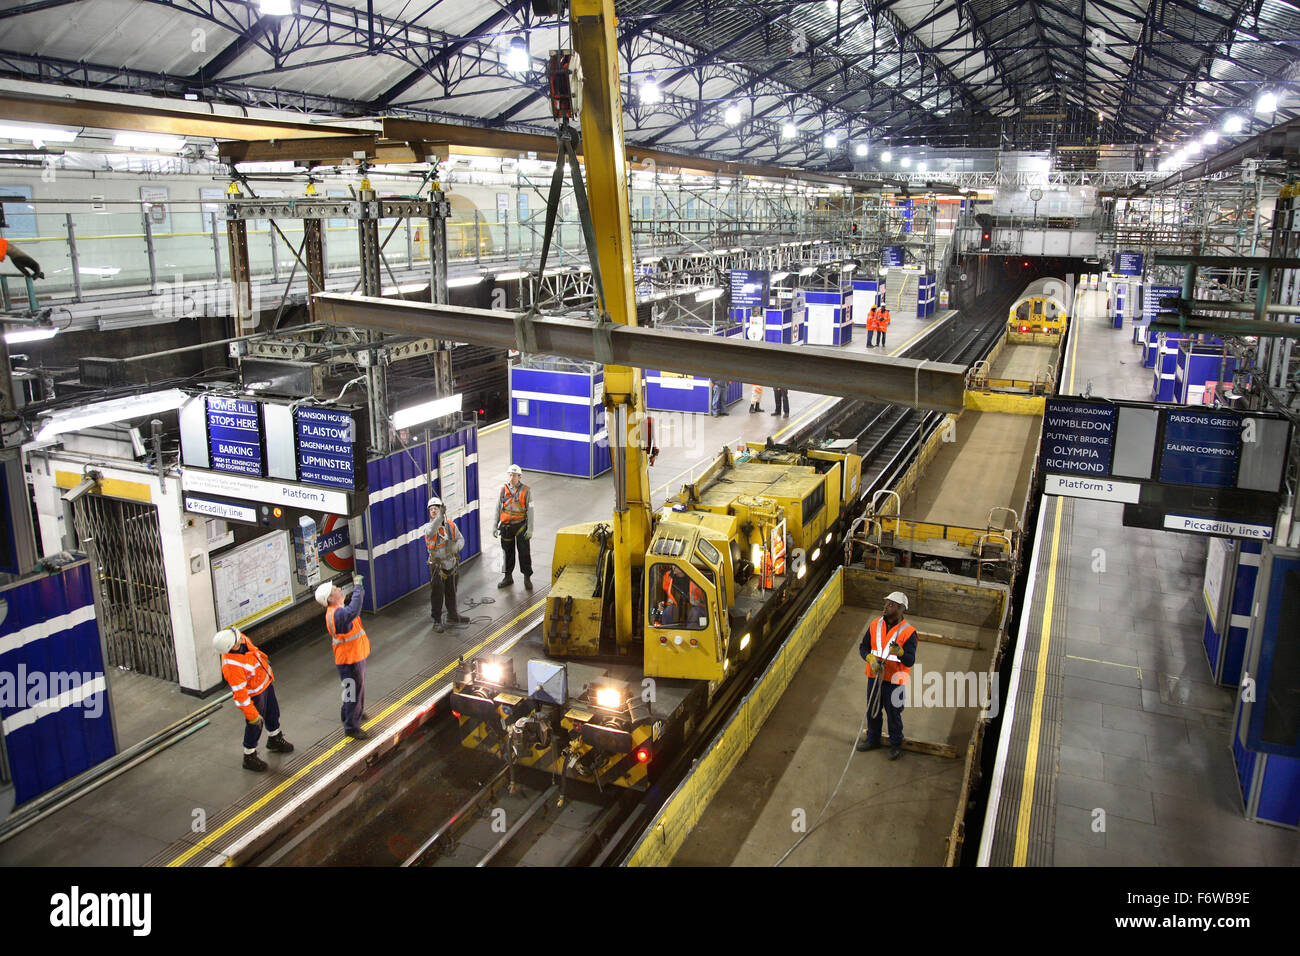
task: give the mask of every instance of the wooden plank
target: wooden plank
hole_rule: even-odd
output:
[[[958,754],[957,748],[949,744],[943,744],[914,740],[906,737],[902,745],[903,750],[951,759],[958,759]]]
[[[918,640],[931,643],[935,643],[967,649],[977,650],[981,647],[978,641],[959,638],[939,634],[918,631]]]

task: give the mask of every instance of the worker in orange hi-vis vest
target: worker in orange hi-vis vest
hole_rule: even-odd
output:
[[[362,722],[368,718],[365,712],[364,678],[366,661],[370,652],[370,644],[361,620],[360,613],[364,597],[364,579],[360,574],[353,574],[353,592],[345,607],[343,601],[343,591],[327,581],[316,588],[315,595],[317,602],[326,607],[326,629],[331,638],[335,662],[342,684],[341,718],[346,736],[356,739],[368,739],[369,735],[362,727]]]
[[[761,411],[761,399],[764,388],[760,385],[756,384],[752,386],[751,397],[751,404],[749,408],[749,413],[756,413]]]
[[[257,746],[264,723],[269,734],[267,748],[271,752],[292,753],[295,746],[285,739],[280,723],[280,713],[274,686],[274,676],[267,656],[236,627],[217,631],[213,639],[214,650],[219,654],[222,675],[231,688],[233,701],[246,718],[243,741],[243,768],[251,771],[265,772],[269,765],[257,755]]]
[[[858,751],[868,751],[881,747],[882,712],[887,721],[890,743],[889,760],[898,759],[904,741],[902,715],[911,668],[915,661],[918,639],[916,630],[902,616],[908,608],[908,599],[901,591],[895,591],[885,597],[882,616],[869,623],[859,647],[860,656],[866,661],[866,673],[870,679],[868,694],[867,729],[866,737],[856,745]]]
[[[874,334],[877,328],[878,307],[874,304],[869,310],[866,321],[866,347],[869,348],[873,347]]]
[[[533,572],[529,543],[533,528],[533,501],[530,487],[522,482],[522,471],[518,465],[512,463],[507,470],[507,480],[500,490],[498,501],[498,522],[493,534],[501,539],[504,558],[503,579],[496,585],[500,589],[512,585],[517,550],[519,565],[523,575],[525,590],[532,591],[531,577]]]
[[[878,339],[877,343],[878,347],[883,348],[886,346],[886,335],[891,320],[889,309],[883,305],[877,317],[877,323]]]

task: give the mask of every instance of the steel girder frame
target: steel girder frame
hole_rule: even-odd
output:
[[[681,335],[650,328],[612,324],[598,326],[589,321],[549,317],[532,319],[510,312],[326,293],[313,297],[320,320],[331,325],[432,337],[484,346],[633,367],[647,367],[735,381],[780,381],[793,389],[865,401],[893,403],[948,412],[962,410],[965,366],[849,353],[810,345],[792,353],[789,347],[709,336]]]

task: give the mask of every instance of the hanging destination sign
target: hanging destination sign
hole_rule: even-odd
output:
[[[352,490],[355,485],[355,451],[356,427],[352,415],[345,411],[311,407],[299,407],[295,412],[297,443],[298,474],[301,481]]]
[[[260,406],[256,401],[209,396],[206,403],[210,466],[214,470],[261,477],[264,473]]]

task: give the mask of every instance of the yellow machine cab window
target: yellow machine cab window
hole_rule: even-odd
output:
[[[675,628],[690,630],[702,630],[708,627],[708,604],[704,587],[676,564],[657,563],[651,566],[650,581],[651,598],[649,606],[650,622],[651,627]]]

